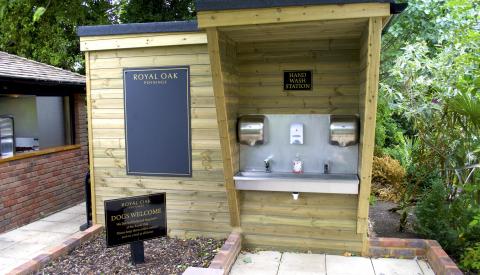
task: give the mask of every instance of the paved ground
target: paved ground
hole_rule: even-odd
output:
[[[394,259],[390,259],[384,258],[374,259],[359,257],[348,257],[332,255],[318,254],[282,253],[275,251],[264,251],[256,253],[241,253],[238,257],[229,275],[242,275],[246,274],[251,275],[327,275],[432,275],[434,274],[430,267],[426,262],[418,260]]]
[[[79,231],[79,226],[85,223],[86,218],[85,213],[85,204],[83,203],[76,206],[54,214],[22,227],[6,233],[0,234],[0,274],[4,274],[27,261],[36,255],[41,251],[49,247],[54,246],[75,233]]]

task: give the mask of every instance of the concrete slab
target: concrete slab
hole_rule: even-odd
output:
[[[221,269],[203,268],[197,267],[189,267],[181,274],[184,275],[223,275],[225,270]]]
[[[20,229],[28,231],[44,232],[48,232],[56,226],[57,222],[53,222],[41,220],[34,222],[24,226]]]
[[[61,243],[71,235],[79,231],[79,226],[85,222],[85,204],[82,204],[60,212],[12,231],[0,234],[0,275],[8,272],[38,255],[42,250]]]
[[[0,255],[0,274],[5,274],[7,273],[16,267],[28,261],[27,259],[12,258],[2,257]]]
[[[1,251],[0,252],[0,257],[10,258],[29,259],[36,255],[40,251],[48,246],[43,243],[29,243],[19,242],[12,246],[8,247],[8,248]]]
[[[302,275],[326,275],[325,254],[314,254],[294,253],[290,253],[286,252],[282,254],[280,265],[278,271],[278,275],[289,275],[293,274]]]
[[[242,253],[238,256],[236,261],[231,270],[230,275],[242,275],[246,274],[251,275],[276,275],[278,270],[281,258],[281,253],[276,251],[263,251],[255,253]]]
[[[421,260],[417,260],[417,263],[420,267],[424,275],[435,275],[434,271],[433,270],[429,264],[425,261]]]
[[[416,260],[408,259],[401,259],[381,258],[376,259],[371,259],[376,275],[422,275],[423,273],[418,264]]]
[[[60,222],[48,221],[40,220],[22,227],[23,230],[42,232],[51,232],[64,233],[71,234],[76,232],[79,231],[79,227],[78,223],[66,222]]]
[[[39,232],[24,230],[21,228],[15,230],[7,232],[7,233],[0,234],[0,241],[8,241],[19,242],[24,240],[38,233]]]
[[[15,242],[13,241],[0,240],[0,250],[2,250],[7,248],[15,244]]]
[[[52,215],[46,217],[42,219],[43,221],[54,222],[66,222],[77,218],[79,214],[73,213],[59,212]]]
[[[326,255],[326,270],[328,275],[356,275],[360,274],[365,275],[375,275],[371,260],[369,258],[357,257],[349,257],[333,255]]]
[[[66,209],[60,212],[68,213],[79,214],[83,214],[84,216],[86,212],[86,208],[85,203],[81,203],[73,207]]]
[[[56,243],[68,238],[71,234],[66,233],[50,232],[38,232],[38,233],[22,241],[22,243],[30,243],[43,244],[48,245],[52,243]]]
[[[55,227],[54,228],[50,230],[50,232],[65,233],[70,234],[70,235],[79,231],[79,223],[80,225],[83,223],[73,220],[75,221],[69,222],[62,222],[56,223]]]

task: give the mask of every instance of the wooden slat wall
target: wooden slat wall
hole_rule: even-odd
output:
[[[359,73],[359,43],[357,38],[347,40],[321,40],[254,43],[242,43],[238,45],[239,101],[240,114],[256,113],[269,114],[294,114],[298,113],[327,114],[358,114]],[[283,70],[313,70],[313,91],[297,91],[287,92],[283,91]]]
[[[354,252],[361,252],[362,236],[356,232],[357,195],[342,195],[301,193],[298,200],[294,201],[290,193],[280,192],[242,191],[241,198],[241,224],[246,246],[272,249],[323,252],[333,253]]]
[[[169,234],[182,237],[196,236],[200,235],[218,237],[224,237],[231,231],[230,218],[223,174],[223,165],[210,66],[210,61],[206,44],[139,48],[114,50],[92,51],[87,54],[89,67],[88,73],[91,92],[92,161],[94,175],[96,199],[96,218],[99,223],[104,223],[104,213],[103,200],[159,192],[167,192],[167,209]],[[172,65],[189,65],[191,69],[191,93],[193,178],[184,178],[127,176],[125,168],[125,146],[122,69],[126,67],[140,67],[169,66]],[[129,41],[134,43],[134,38],[129,36]],[[144,42],[142,37],[139,44]]]
[[[359,39],[349,39],[347,40],[322,40],[257,43],[239,43],[237,52],[239,89],[239,113],[244,114],[256,113],[267,114],[357,114],[359,110]],[[241,225],[246,246],[271,249],[342,253],[346,251],[361,253],[363,235],[356,232],[358,199],[356,195],[342,195],[302,193],[296,202],[290,193],[280,192],[268,192],[242,191],[240,203]],[[313,70],[313,91],[299,92],[283,92],[283,70]]]

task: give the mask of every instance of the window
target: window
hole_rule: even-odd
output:
[[[67,96],[47,96],[17,95],[11,94],[9,95],[0,95],[0,115],[12,116],[14,121],[14,136],[16,152],[26,152],[65,145],[69,145],[73,143],[73,126],[71,110],[71,99]]]

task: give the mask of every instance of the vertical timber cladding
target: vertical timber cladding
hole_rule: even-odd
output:
[[[126,167],[128,175],[179,176],[192,176],[190,125],[190,93],[189,66],[177,66],[175,67],[141,68],[132,68],[124,69],[124,89],[126,149]]]

